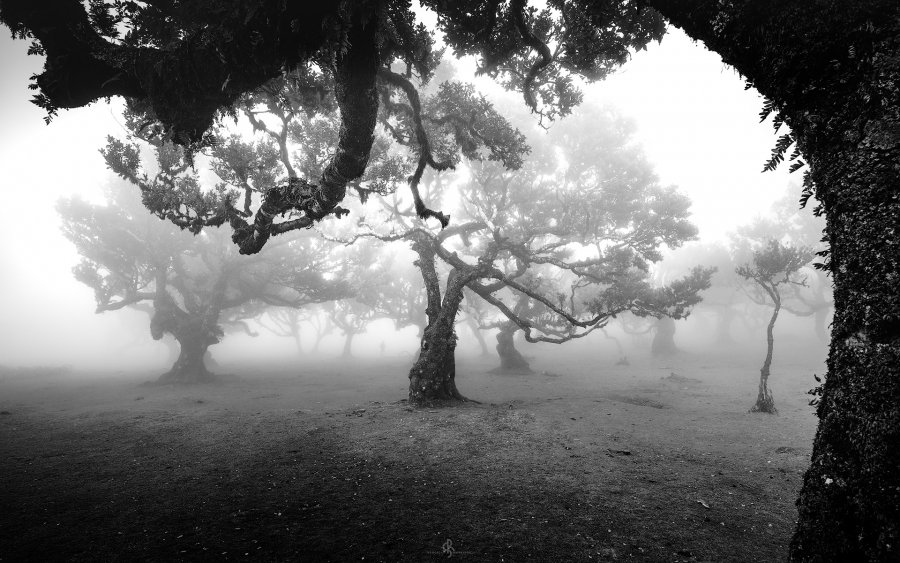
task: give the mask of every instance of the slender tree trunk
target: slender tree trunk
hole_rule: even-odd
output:
[[[303,356],[304,353],[303,349],[302,342],[299,331],[294,331],[293,337],[297,351],[299,356]]]
[[[490,356],[490,352],[483,334],[477,323],[470,318],[467,320],[467,324],[471,331],[473,335],[476,339],[481,349],[481,356],[486,357]]]
[[[760,378],[758,396],[755,404],[750,410],[750,412],[762,412],[770,414],[778,414],[774,404],[774,398],[768,386],[768,381],[773,355],[773,348],[774,342],[773,331],[780,309],[780,301],[776,299],[772,316],[767,326],[767,353],[762,367],[760,371]]]
[[[353,358],[352,347],[352,343],[356,333],[351,331],[345,332],[345,340],[342,353],[342,358]]]
[[[321,342],[325,335],[326,334],[322,331],[317,331],[315,341],[314,339],[314,344],[311,351],[312,353],[316,353],[318,350]]]
[[[493,371],[511,373],[522,373],[520,374],[533,373],[527,361],[515,347],[515,337],[516,329],[504,327],[498,333],[496,337],[498,343],[496,349],[501,361],[501,366]]]
[[[433,306],[434,287],[429,294],[429,322],[422,337],[419,356],[410,371],[409,401],[411,405],[422,406],[445,405],[467,400],[457,389],[455,378],[455,350],[457,338],[455,331],[455,321],[463,295],[465,280],[458,270],[454,269],[450,272],[444,297],[439,309],[435,310]],[[437,282],[436,272],[433,278],[427,273],[424,277],[427,284]],[[433,272],[433,259],[430,268]],[[429,268],[426,264],[423,273]]]
[[[618,338],[614,336],[609,334],[606,328],[601,328],[602,334],[603,332],[605,338],[613,341],[616,346],[618,352],[619,358],[616,363],[616,365],[629,365],[629,362],[622,346]]]
[[[651,354],[655,357],[665,357],[674,355],[678,353],[678,349],[675,344],[674,340],[674,336],[676,329],[675,321],[669,317],[661,317],[657,322],[654,337],[651,346]]]

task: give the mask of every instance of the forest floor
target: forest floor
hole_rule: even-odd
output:
[[[305,364],[302,368],[234,369],[238,377],[213,386],[140,386],[151,374],[89,375],[70,373],[9,375],[0,382],[0,561],[158,560],[425,561],[784,561],[796,518],[795,500],[808,462],[816,420],[805,393],[823,366],[815,361],[776,364],[771,378],[779,415],[748,414],[756,396],[756,361],[683,354],[668,361],[635,360],[631,366],[602,365],[570,357],[563,350],[533,361],[534,375],[489,375],[497,360],[461,361],[457,371],[461,392],[483,402],[457,408],[412,410],[405,403],[407,359]]]

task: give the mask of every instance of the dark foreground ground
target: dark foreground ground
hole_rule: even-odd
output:
[[[406,364],[400,360],[314,365],[292,370],[239,368],[238,379],[218,385],[175,388],[140,386],[151,374],[105,377],[71,374],[7,376],[0,384],[0,561],[156,560],[423,561],[783,561],[796,517],[794,503],[808,459],[815,420],[804,393],[820,367],[813,362],[777,365],[772,377],[779,416],[747,413],[755,397],[756,362],[683,356],[666,363],[636,362],[631,366],[591,365],[559,355],[534,361],[537,373],[527,376],[491,375],[491,362],[462,364],[458,370],[462,392],[485,403],[446,410],[410,410],[404,403]],[[698,381],[663,380],[673,372]]]

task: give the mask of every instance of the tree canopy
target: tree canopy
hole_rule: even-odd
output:
[[[258,317],[268,307],[298,308],[345,297],[351,292],[347,283],[328,279],[345,267],[331,256],[329,245],[320,239],[307,236],[285,241],[266,255],[241,257],[223,234],[213,230],[196,237],[147,215],[133,192],[119,189],[108,190],[108,205],[94,205],[77,198],[61,200],[58,207],[63,220],[63,232],[83,258],[74,270],[75,278],[94,290],[98,313],[118,310],[128,307],[146,310],[151,315],[150,334],[156,341],[168,334],[175,338],[181,347],[180,356],[171,370],[162,376],[163,381],[202,380],[211,376],[202,360],[207,348],[221,340],[227,328],[251,332],[245,321]]]
[[[828,266],[835,282],[835,312],[827,376],[817,411],[821,424],[800,498],[798,527],[790,552],[797,560],[896,560],[900,544],[899,412],[890,398],[900,394],[900,237],[896,236],[900,205],[900,125],[900,5],[894,0],[779,0],[712,2],[704,0],[549,0],[538,10],[526,0],[426,0],[452,53],[477,55],[480,70],[522,93],[526,104],[547,119],[562,116],[579,100],[572,73],[594,80],[623,62],[628,52],[662,36],[666,19],[717,53],[768,100],[761,114],[791,128],[777,141],[768,168],[790,157],[806,172],[804,195],[814,194],[827,218]],[[428,79],[438,59],[429,31],[419,24],[409,0],[321,1],[311,4],[245,0],[147,3],[64,0],[3,0],[0,19],[17,37],[34,39],[33,52],[47,56],[44,71],[36,76],[37,102],[52,115],[57,109],[83,106],[103,97],[126,96],[134,112],[159,125],[160,134],[195,153],[214,142],[208,131],[220,114],[232,114],[240,98],[288,72],[299,72],[299,100],[314,113],[333,103],[340,111],[339,135],[320,174],[263,187],[255,213],[244,214],[232,195],[182,201],[177,189],[168,190],[176,199],[150,198],[151,211],[194,228],[229,223],[242,252],[257,253],[272,234],[305,227],[330,215],[341,215],[348,183],[362,176],[370,162],[380,108],[391,126],[406,122],[404,139],[417,159],[409,184],[415,193],[422,171],[446,165],[431,150],[426,107],[409,86]],[[461,122],[432,115],[465,154],[486,149],[510,167],[523,151],[497,139],[515,140],[515,135],[481,135],[482,131],[509,131],[472,95],[453,87],[440,97],[470,119]],[[417,198],[416,210],[422,218],[447,219]]]

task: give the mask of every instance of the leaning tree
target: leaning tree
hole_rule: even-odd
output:
[[[776,166],[795,143],[794,155],[808,163],[804,194],[815,193],[827,220],[828,265],[835,283],[835,309],[828,369],[817,412],[820,424],[800,498],[798,527],[790,548],[793,559],[882,560],[896,558],[900,548],[900,433],[900,414],[892,398],[900,394],[900,241],[895,232],[900,212],[900,169],[900,5],[894,0],[773,0],[717,2],[702,0],[548,0],[540,11],[525,0],[425,0],[422,4],[438,13],[438,27],[455,56],[476,55],[480,70],[509,87],[523,90],[526,103],[547,119],[564,114],[578,99],[571,73],[598,80],[627,60],[629,52],[663,36],[665,21],[679,27],[741,73],[767,100],[763,112],[791,129],[777,141],[771,164]],[[268,185],[254,214],[243,216],[229,199],[184,216],[185,208],[163,200],[148,201],[151,210],[178,222],[197,226],[230,224],[244,252],[257,252],[272,235],[309,225],[339,211],[348,183],[366,170],[379,106],[378,86],[394,62],[409,75],[426,74],[435,57],[430,33],[418,21],[408,0],[374,0],[370,2],[261,3],[248,1],[175,3],[103,2],[99,0],[3,0],[0,19],[17,37],[35,40],[31,52],[47,56],[46,68],[35,76],[36,102],[52,115],[60,108],[82,107],[103,97],[122,96],[153,111],[169,137],[196,149],[221,111],[229,111],[239,97],[290,70],[314,63],[328,80],[307,82],[300,99],[310,107],[328,97],[322,84],[330,84],[341,113],[341,133],[320,176]],[[296,214],[286,221],[272,221],[284,211]]]
[[[754,252],[751,262],[740,265],[735,269],[738,275],[759,287],[772,302],[773,311],[766,329],[767,345],[766,357],[760,371],[760,377],[758,397],[750,412],[778,413],[774,403],[774,398],[768,386],[773,354],[774,339],[773,332],[775,324],[782,306],[782,286],[801,285],[805,284],[805,279],[799,276],[800,269],[812,260],[812,252],[807,248],[783,244],[777,240],[770,240],[766,246]]]

